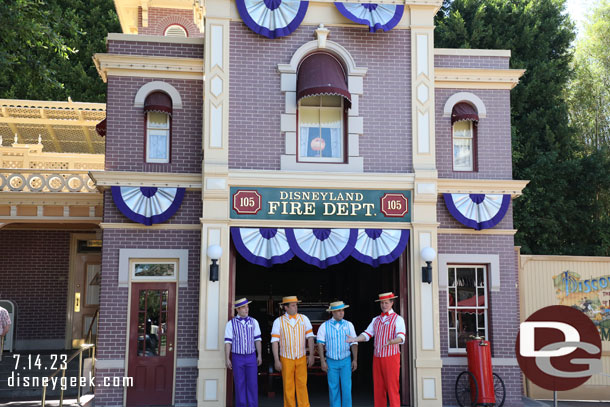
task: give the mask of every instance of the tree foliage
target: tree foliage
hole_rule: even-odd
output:
[[[95,52],[105,52],[105,38],[108,32],[117,32],[120,28],[112,0],[10,0],[0,2],[0,37],[3,43],[0,52],[0,98],[51,100],[66,100],[70,95],[74,100],[94,102],[105,102],[105,84],[101,81],[91,58]]]
[[[574,160],[577,153],[574,133],[569,125],[568,110],[564,90],[572,74],[571,66],[572,54],[571,44],[574,38],[574,27],[565,12],[565,0],[447,0],[437,16],[435,47],[460,48],[507,49],[512,51],[511,68],[527,69],[520,83],[511,93],[513,166],[514,178],[531,180],[522,197],[515,201],[514,221],[517,228],[516,242],[525,253],[557,254],[571,252],[576,238],[571,232],[573,213],[578,212],[578,204],[570,198],[578,164]]]
[[[568,89],[568,100],[570,108],[570,119],[579,136],[579,140],[586,151],[597,150],[603,146],[610,147],[610,47],[610,0],[600,0],[585,24],[583,37],[579,40],[576,47],[574,64],[575,76]]]

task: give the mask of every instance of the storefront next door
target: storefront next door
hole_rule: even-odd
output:
[[[127,389],[127,406],[168,406],[172,404],[174,373],[176,283],[133,283],[131,293],[130,326],[128,368],[128,376],[133,378],[134,386]]]

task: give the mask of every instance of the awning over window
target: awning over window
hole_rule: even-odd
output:
[[[361,262],[375,267],[392,262],[398,258],[404,251],[407,245],[409,237],[409,230],[363,229],[315,229],[241,228],[232,227],[231,234],[235,247],[244,258],[251,263],[267,267],[287,262],[295,256],[307,263],[323,269],[335,264],[340,263],[350,256]]]
[[[474,121],[478,122],[479,118],[476,109],[468,103],[459,103],[454,106],[452,111],[451,120],[452,124],[459,121]]]
[[[345,98],[347,108],[351,108],[351,97],[343,68],[337,59],[328,54],[322,53],[317,53],[308,57],[302,62],[298,72],[297,85],[297,102],[304,97],[323,95],[337,95]]]
[[[172,114],[172,101],[170,97],[166,93],[160,92],[155,92],[150,94],[149,94],[145,100],[144,107],[144,112],[157,112],[166,113],[170,115]]]
[[[97,132],[99,136],[104,137],[106,136],[107,129],[107,125],[106,118],[96,125],[96,132]]]

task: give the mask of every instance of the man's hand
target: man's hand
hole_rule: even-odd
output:
[[[357,341],[357,337],[355,337],[347,336],[346,343],[352,343]]]
[[[275,370],[279,372],[281,372],[282,369],[281,362],[276,360],[275,363]]]
[[[356,371],[357,369],[357,362],[358,361],[354,360],[352,362],[352,372]]]
[[[232,364],[231,360],[227,358],[226,361],[226,366],[228,369],[232,369]]]
[[[259,354],[257,358],[257,366],[261,366],[262,362],[262,356]]]
[[[310,354],[307,359],[307,363],[308,367],[312,367],[314,365],[315,359],[314,355],[312,354]]]
[[[321,360],[321,370],[325,372],[329,371],[328,370],[328,366],[326,361],[325,360]]]

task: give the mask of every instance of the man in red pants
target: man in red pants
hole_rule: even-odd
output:
[[[374,407],[386,407],[388,398],[390,407],[400,407],[399,383],[400,365],[400,345],[405,342],[406,329],[404,319],[393,311],[392,306],[396,297],[392,292],[380,294],[378,300],[382,313],[374,318],[366,330],[356,338],[348,338],[346,342],[364,342],[374,337],[373,377],[374,381]]]

